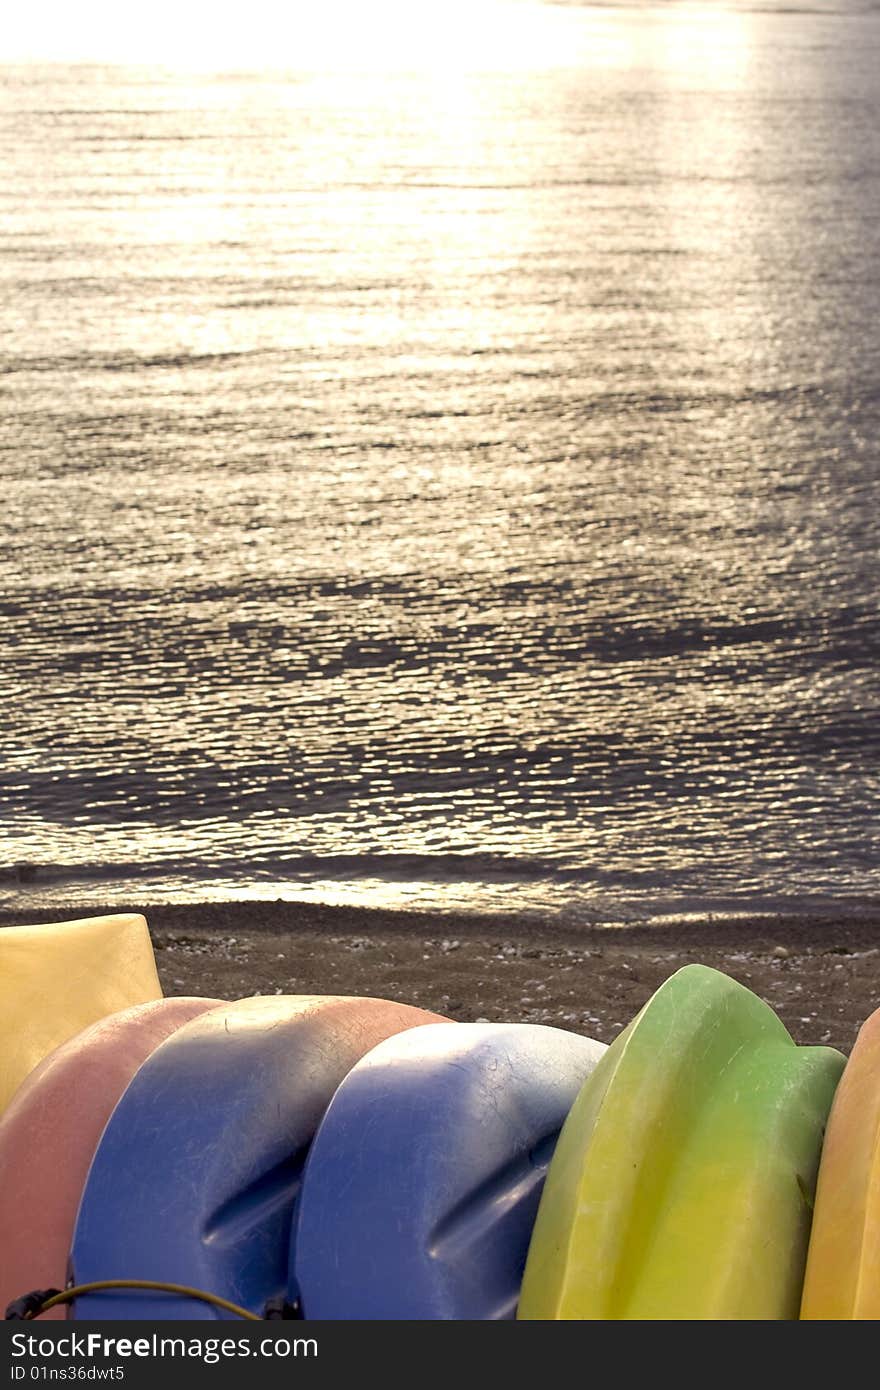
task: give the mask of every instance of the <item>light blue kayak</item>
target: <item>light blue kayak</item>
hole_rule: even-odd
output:
[[[582,1085],[606,1049],[603,1044],[555,1028],[521,1024],[456,1024],[440,1023],[389,1038],[364,1057],[341,1083],[320,1125],[306,1165],[291,1246],[289,1298],[299,1298],[306,1319],[506,1319],[514,1316],[530,1237],[545,1176],[560,1129]]]

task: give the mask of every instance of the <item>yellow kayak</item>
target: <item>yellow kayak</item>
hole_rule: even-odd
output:
[[[0,928],[0,1114],[4,1111],[20,1083],[50,1051],[96,1021],[129,1006],[159,999],[162,994],[147,925],[142,915],[128,914],[41,925]]]
[[[808,1256],[801,1315],[803,1320],[880,1320],[880,1009],[863,1025],[835,1096],[829,1120],[819,1172],[815,1210]]]
[[[797,1048],[774,1011],[743,986],[707,966],[689,965],[668,980],[609,1049],[583,1087],[563,1128],[548,1175],[527,1260],[518,1317],[528,1319],[797,1319],[822,1133],[845,1059],[831,1048]]]

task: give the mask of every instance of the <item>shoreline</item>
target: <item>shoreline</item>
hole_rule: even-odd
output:
[[[828,1044],[849,1052],[861,1023],[880,1005],[880,911],[707,916],[692,914],[622,927],[576,926],[540,919],[326,906],[297,902],[235,901],[193,904],[130,903],[125,909],[90,902],[66,908],[0,909],[0,928],[124,911],[142,912],[150,925],[164,992],[238,998],[257,993],[332,993],[380,996],[417,1004],[460,1021],[482,1020],[550,1024],[611,1042],[669,974],[695,960],[730,974],[763,998],[776,1010],[799,1044]]]
[[[423,930],[483,938],[501,933],[532,936],[578,944],[606,943],[613,937],[634,945],[656,944],[661,939],[714,946],[737,946],[746,942],[820,949],[827,936],[851,946],[880,944],[880,902],[853,906],[846,902],[813,910],[693,910],[650,915],[638,919],[576,922],[537,913],[503,913],[326,904],[298,899],[229,899],[194,902],[153,902],[133,896],[128,902],[107,904],[98,897],[64,905],[53,903],[13,906],[0,900],[0,927],[77,919],[88,916],[139,912],[160,930],[188,927],[200,930],[234,928],[265,933],[299,931],[356,931],[404,936]]]

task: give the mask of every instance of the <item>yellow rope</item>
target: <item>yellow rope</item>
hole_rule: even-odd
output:
[[[116,1289],[138,1289],[165,1292],[196,1299],[223,1309],[245,1320],[262,1321],[258,1316],[223,1297],[184,1285],[147,1280],[104,1280],[73,1286],[45,1301],[37,1312],[28,1316],[35,1319],[54,1307],[70,1302],[86,1293]]]

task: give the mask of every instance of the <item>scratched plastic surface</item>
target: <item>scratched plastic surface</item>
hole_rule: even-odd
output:
[[[613,1044],[583,1088],[562,1131],[544,1189],[524,1277],[519,1317],[533,1319],[797,1319],[823,1129],[845,1059],[831,1048],[797,1048],[773,1010],[744,987],[706,966],[690,965],[672,975]]]
[[[521,1024],[439,1024],[395,1036],[371,1051],[345,1078],[320,1125],[306,1168],[291,1255],[291,1295],[300,1294],[305,1317],[317,1319],[500,1319],[514,1316],[527,1248],[545,1174],[561,1126],[584,1081],[606,1049],[603,1044],[551,1027]]]
[[[118,1278],[143,1278],[181,1283],[221,1295],[261,1316],[268,1299],[282,1294],[286,1288],[290,1224],[306,1151],[336,1087],[359,1058],[387,1036],[406,1028],[437,1021],[437,1016],[408,1006],[374,999],[321,996],[251,998],[218,1008],[180,1029],[147,1060],[114,1111],[91,1166],[74,1234],[71,1269],[77,1282]],[[202,1302],[161,1294],[117,1291],[87,1296],[75,1302],[74,1317],[81,1319],[210,1319],[228,1316]]]

